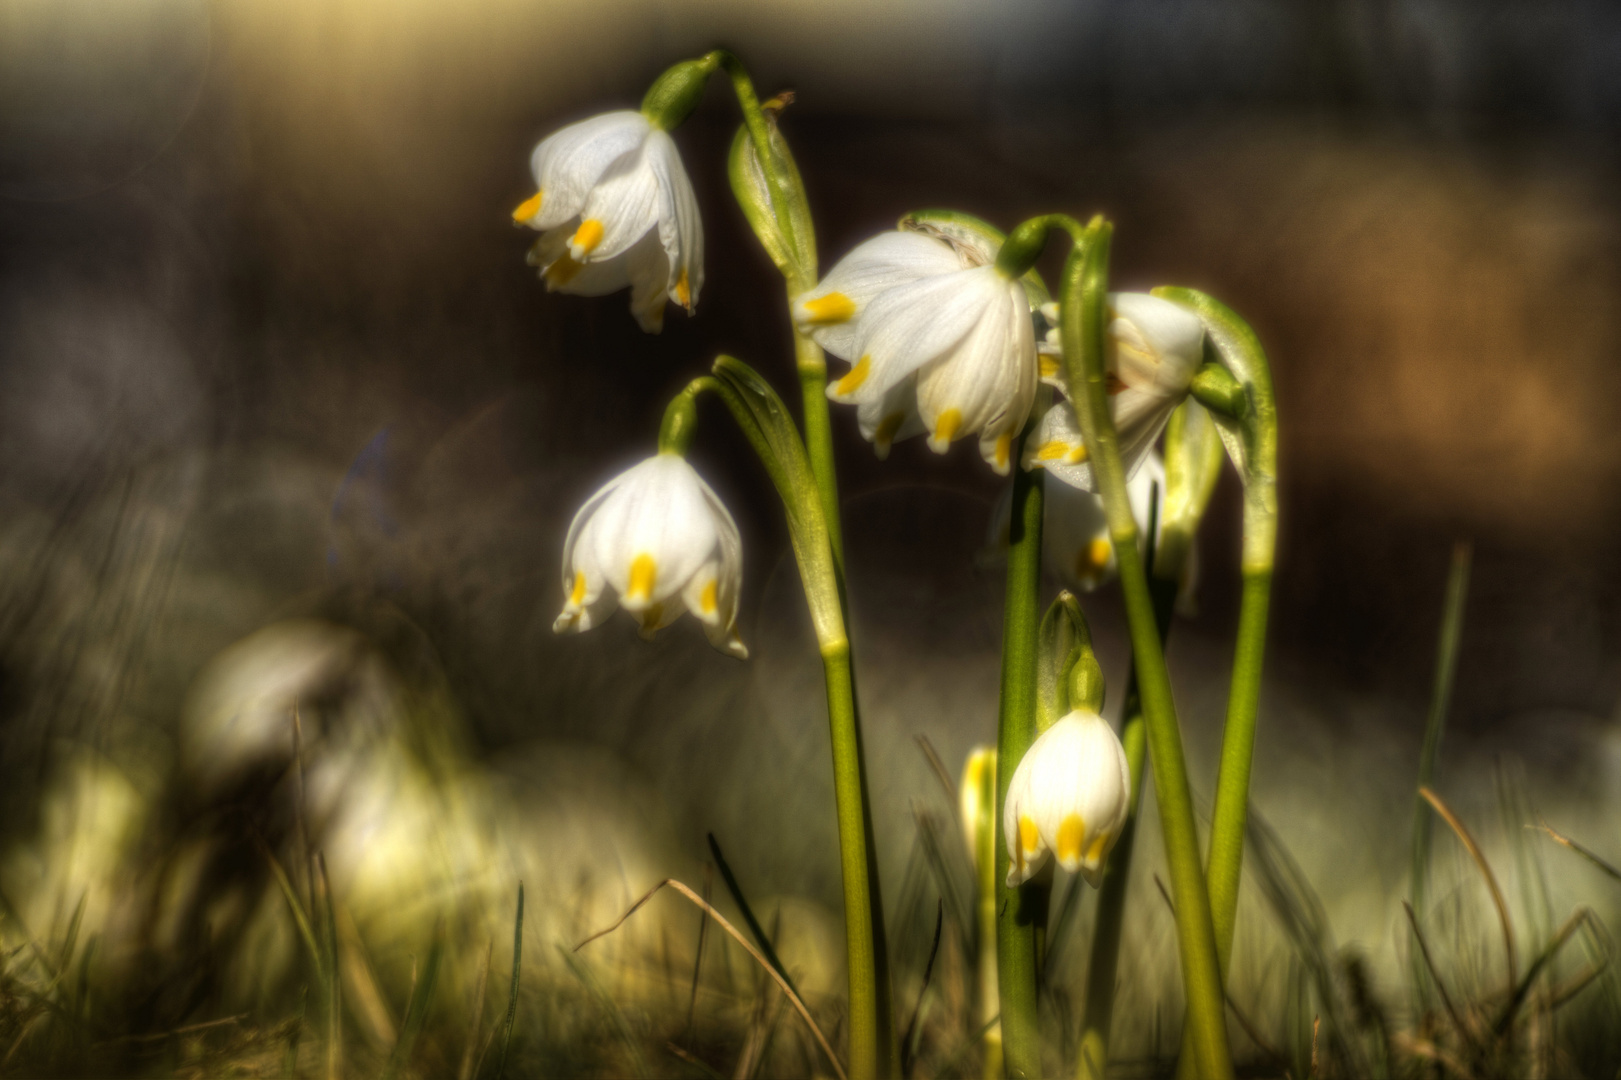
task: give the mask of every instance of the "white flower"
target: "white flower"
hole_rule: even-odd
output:
[[[1125,751],[1111,727],[1095,713],[1077,710],[1061,718],[1035,740],[1015,770],[1007,792],[1003,823],[1010,863],[1006,884],[1011,888],[1030,878],[1041,868],[1050,851],[1065,870],[1080,873],[1094,888],[1100,883],[1105,862],[1129,811],[1130,777]]]
[[[1049,570],[1068,586],[1084,591],[1092,591],[1111,580],[1116,572],[1117,562],[1101,500],[1097,495],[1062,483],[1050,483],[1045,486],[1044,509],[1043,554]],[[1152,499],[1163,509],[1166,481],[1164,468],[1158,454],[1151,452],[1126,486],[1128,501],[1143,540],[1150,521]],[[1164,520],[1161,513],[1155,517],[1156,522]]]
[[[563,587],[567,600],[554,625],[554,632],[585,631],[600,623],[612,608],[615,594],[621,607],[639,618],[645,637],[676,619],[683,606],[702,622],[712,645],[742,659],[748,653],[734,630],[742,576],[741,540],[735,522],[717,496],[680,454],[660,453],[614,478],[586,502],[570,525],[563,553]]]
[[[974,248],[917,232],[895,230],[870,239],[845,256],[815,288],[795,299],[792,313],[797,324],[828,351],[852,363],[850,370],[827,389],[833,401],[857,404],[862,433],[883,457],[894,440],[928,431],[930,449],[943,454],[955,438],[978,433],[981,454],[1000,475],[1009,472],[1012,442],[1027,420],[1038,384],[1033,323],[1023,284],[1005,277]]]
[[[1129,480],[1147,455],[1177,406],[1183,401],[1203,357],[1203,324],[1196,315],[1166,300],[1140,293],[1113,293],[1108,296],[1105,359],[1109,380],[1110,407],[1124,469]],[[1064,401],[1053,406],[1042,418],[1034,435],[1026,441],[1024,467],[1044,467],[1068,483],[1087,491],[1093,490],[1092,472],[1072,405]],[[1041,362],[1043,379],[1064,390],[1061,353],[1056,349],[1055,331],[1049,331]]]
[[[660,331],[667,297],[692,311],[702,284],[702,230],[696,198],[672,138],[640,112],[624,110],[603,114],[563,128],[535,146],[530,164],[538,192],[512,212],[514,221],[542,232],[529,254],[529,262],[538,268],[549,289],[596,297],[631,286],[631,309],[644,331]]]

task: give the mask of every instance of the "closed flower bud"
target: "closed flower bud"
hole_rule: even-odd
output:
[[[570,526],[563,553],[563,587],[567,601],[554,624],[554,632],[583,632],[602,622],[615,603],[638,618],[645,637],[675,620],[684,608],[701,621],[712,645],[730,655],[746,659],[747,651],[734,631],[742,576],[741,541],[735,522],[717,496],[680,454],[660,453],[614,478],[586,502]]]
[[[641,112],[625,110],[599,115],[566,127],[537,144],[530,161],[537,192],[512,212],[514,221],[542,232],[528,255],[550,290],[597,297],[630,286],[632,311],[644,331],[659,332],[669,297],[691,312],[702,286],[702,229],[696,198],[672,138]]]
[[[1003,823],[1010,863],[1006,885],[1018,886],[1039,871],[1051,852],[1063,869],[1081,874],[1094,888],[1100,883],[1105,862],[1128,816],[1131,780],[1124,750],[1113,729],[1094,712],[1076,710],[1058,720],[1036,739],[1016,768],[1007,793]]]
[[[1010,471],[1012,441],[1022,428],[1033,404],[1037,375],[1033,320],[1023,284],[1004,275],[972,246],[919,232],[895,231],[868,240],[842,259],[815,288],[795,298],[792,308],[795,323],[831,353],[850,362],[851,369],[827,388],[830,399],[858,406],[862,432],[883,457],[894,440],[927,431],[931,449],[942,454],[956,438],[978,434],[982,456],[1001,475]]]

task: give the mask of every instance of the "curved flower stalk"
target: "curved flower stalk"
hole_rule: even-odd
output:
[[[1106,858],[1126,817],[1131,791],[1128,765],[1124,749],[1112,728],[1093,711],[1078,708],[1062,717],[1037,738],[1015,770],[1006,798],[1003,824],[1010,863],[1007,882],[1010,887],[1031,879],[1045,864],[1050,853],[1066,871],[1078,872],[1094,888],[1100,883]]]
[[[639,620],[645,638],[674,621],[685,609],[701,622],[714,647],[742,660],[748,654],[735,629],[742,574],[742,546],[736,523],[718,497],[679,452],[665,451],[645,460],[611,480],[586,501],[573,520],[563,547],[564,607],[554,623],[554,632],[583,632],[600,623],[616,603]]]
[[[551,290],[596,297],[631,287],[631,310],[644,331],[658,333],[668,299],[692,312],[703,284],[703,235],[696,197],[669,132],[689,115],[717,61],[708,57],[672,66],[650,89],[640,110],[611,111],[573,124],[543,139],[532,152],[530,165],[537,192],[512,212],[513,221],[542,233],[527,256]]]
[[[1029,302],[1020,278],[983,259],[971,246],[926,233],[896,230],[869,239],[844,257],[816,287],[795,298],[791,309],[796,325],[825,349],[852,365],[826,392],[832,400],[857,406],[862,433],[883,458],[894,440],[928,432],[930,449],[943,454],[955,439],[978,434],[981,456],[1002,476],[1011,469],[1013,442],[1024,426],[1034,401],[1037,376],[1034,330]]]
[[[1129,481],[1146,459],[1176,408],[1186,399],[1203,357],[1204,325],[1197,316],[1168,301],[1143,293],[1110,293],[1107,300],[1104,357],[1108,379],[1109,409],[1118,437],[1123,468]],[[1082,432],[1070,401],[1054,404],[1042,417],[1035,437],[1027,443],[1024,467],[1043,467],[1073,486],[1090,491],[1096,490]],[[1055,348],[1056,328],[1048,331],[1043,380],[1062,386],[1062,348]],[[1043,315],[1056,322],[1057,312],[1049,307]]]

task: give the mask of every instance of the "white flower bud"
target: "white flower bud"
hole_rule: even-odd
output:
[[[1124,750],[1113,729],[1095,713],[1077,710],[1066,715],[1036,739],[1015,770],[1007,794],[1004,813],[1004,830],[1010,862],[1006,885],[1013,887],[1035,875],[1051,852],[1065,870],[1079,873],[1095,888],[1101,880],[1105,861],[1128,816],[1131,780]]]

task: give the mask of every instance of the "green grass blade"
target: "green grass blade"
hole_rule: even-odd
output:
[[[502,1030],[501,1051],[495,1076],[497,1080],[501,1080],[504,1076],[517,1009],[520,983],[524,911],[524,886],[520,880],[518,888],[516,912],[514,927],[513,960],[508,1004]]]
[[[437,921],[422,974],[413,990],[401,1032],[383,1072],[383,1080],[393,1080],[409,1060],[412,1049],[424,1025],[432,1001],[445,944],[445,926],[442,918]]]
[[[798,995],[798,989],[779,959],[772,944],[752,910],[713,833],[706,833],[708,844],[716,865],[756,944],[772,967]]]

